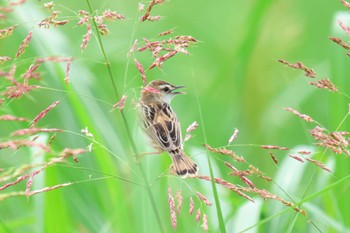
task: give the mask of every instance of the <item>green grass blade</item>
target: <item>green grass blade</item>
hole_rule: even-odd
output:
[[[222,233],[226,233],[225,223],[223,219],[222,211],[220,202],[216,186],[214,179],[215,177],[212,166],[211,161],[209,154],[210,154],[208,150],[206,150],[207,152],[207,160],[209,168],[211,180],[212,189],[215,201],[217,214],[218,219],[219,223],[220,232]],[[200,121],[202,126],[203,136],[204,136],[205,144],[208,144],[206,136],[205,131],[204,121],[198,94],[197,91],[197,89],[195,88],[195,95],[197,100],[197,104],[200,117]],[[197,87],[196,86],[194,81],[194,87]]]

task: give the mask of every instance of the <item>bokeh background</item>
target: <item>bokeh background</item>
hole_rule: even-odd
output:
[[[218,188],[221,205],[227,232],[240,232],[255,225],[249,232],[350,232],[349,185],[337,181],[349,175],[349,162],[344,155],[335,155],[328,152],[321,158],[322,149],[312,146],[313,140],[308,131],[314,127],[282,109],[282,107],[291,107],[311,116],[331,131],[335,131],[347,113],[349,100],[345,96],[318,89],[308,84],[309,80],[303,73],[278,63],[276,59],[284,59],[293,63],[299,61],[314,69],[320,78],[329,78],[346,93],[350,92],[348,82],[350,65],[344,49],[330,41],[327,37],[332,36],[348,39],[337,23],[337,18],[350,25],[349,13],[339,1],[294,0],[234,1],[168,1],[154,7],[151,14],[164,16],[159,22],[139,22],[138,1],[91,1],[92,8],[98,12],[109,9],[125,15],[126,19],[107,23],[110,33],[102,39],[119,94],[128,96],[124,112],[138,151],[152,151],[137,124],[135,104],[138,100],[142,82],[133,61],[135,57],[147,68],[153,61],[150,52],[136,53],[127,58],[128,51],[136,38],[142,46],[142,38],[157,40],[160,32],[173,28],[174,35],[190,35],[200,41],[189,49],[191,56],[179,54],[164,63],[162,69],[156,68],[146,73],[148,80],[162,79],[178,85],[185,85],[187,94],[176,98],[172,104],[182,125],[182,131],[195,120],[200,124],[194,136],[184,147],[199,165],[201,174],[208,175],[207,156],[202,146],[206,142],[214,147],[225,146],[236,127],[240,134],[231,149],[274,179],[271,183],[252,179],[259,187],[280,195],[287,200],[299,201],[308,196],[318,194],[303,205],[313,223],[276,201],[264,201],[256,196],[255,205],[230,191]],[[71,22],[64,26],[50,29],[39,29],[37,24],[51,13],[42,7],[44,1],[29,1],[7,14],[8,19],[0,22],[1,28],[19,24],[12,36],[0,40],[0,55],[13,57],[28,32],[33,30],[33,38],[24,55],[1,65],[1,70],[8,70],[12,64],[17,65],[18,78],[36,58],[48,56],[73,56],[74,60],[71,66],[70,85],[64,84],[65,68],[64,63],[45,63],[40,68],[42,81],[34,83],[48,88],[34,91],[20,99],[5,102],[0,108],[0,113],[21,116],[31,119],[56,100],[61,100],[60,104],[39,122],[39,126],[65,129],[54,139],[53,148],[57,152],[65,148],[85,148],[92,142],[80,133],[86,126],[94,136],[93,151],[79,156],[79,164],[71,161],[48,168],[34,179],[33,190],[68,182],[80,183],[31,197],[13,196],[0,202],[0,232],[161,232],[134,158],[124,123],[118,109],[111,111],[112,105],[117,102],[95,32],[83,53],[80,46],[87,28],[75,25],[80,20],[76,15],[78,10],[88,10],[87,1],[54,1],[54,9],[61,11],[59,19],[67,19]],[[188,212],[190,196],[198,190],[214,202],[210,183],[191,179],[184,180],[169,176],[166,172],[171,162],[169,157],[165,154],[146,157],[141,161],[150,184],[165,232],[172,232],[167,193],[169,185],[175,194],[181,188],[184,200],[182,212],[178,217],[177,232],[202,232],[201,227]],[[301,164],[289,158],[287,152],[276,152],[280,164],[275,165],[267,152],[255,145],[272,144],[315,151],[314,157],[323,161],[334,173],[328,173],[310,164]],[[15,152],[7,149],[0,150],[0,167],[8,171],[29,164],[42,163],[49,160],[54,154],[37,155],[34,149],[21,148]],[[0,141],[6,141],[14,130],[28,127],[27,123],[2,122],[0,124]],[[215,176],[224,178],[229,171],[221,160],[233,161],[228,158],[211,154]],[[208,215],[210,232],[219,232],[215,205],[208,207],[201,204],[202,211]],[[26,182],[0,192],[5,197],[9,192],[25,190]],[[0,78],[0,92],[5,89],[9,82]],[[346,131],[350,126],[346,119],[339,129]],[[42,134],[39,139],[45,142],[51,136]],[[10,2],[2,0],[0,5],[5,6]],[[200,207],[200,202],[196,199],[196,207]],[[232,182],[240,182],[230,177]],[[139,183],[134,184],[122,179]]]

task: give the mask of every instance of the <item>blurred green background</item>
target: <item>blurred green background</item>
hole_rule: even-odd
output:
[[[171,103],[181,122],[183,134],[188,125],[197,120],[199,124],[195,137],[185,144],[185,149],[199,165],[201,174],[209,175],[206,154],[202,147],[206,140],[213,147],[225,146],[236,127],[240,130],[234,151],[273,178],[275,183],[253,180],[259,188],[269,190],[291,201],[281,189],[296,201],[320,191],[320,195],[303,205],[313,223],[289,210],[277,216],[282,211],[288,208],[275,201],[264,201],[257,197],[255,204],[248,203],[245,199],[225,189],[218,189],[227,232],[239,232],[257,223],[259,225],[246,232],[350,232],[349,185],[342,183],[328,190],[323,189],[349,174],[349,162],[344,155],[327,154],[322,159],[334,172],[330,174],[312,165],[291,161],[286,152],[275,152],[280,161],[277,167],[270,158],[268,152],[248,144],[270,144],[315,151],[315,158],[320,159],[321,149],[312,147],[313,140],[307,130],[314,128],[281,108],[291,107],[311,116],[331,131],[335,131],[348,110],[346,97],[312,87],[301,71],[293,70],[277,62],[279,58],[295,63],[299,61],[316,70],[319,78],[329,78],[346,93],[350,93],[350,88],[347,82],[350,66],[345,50],[328,40],[329,35],[349,40],[336,22],[338,18],[350,25],[349,14],[339,1],[266,0],[262,1],[168,1],[155,7],[150,14],[164,16],[160,22],[139,22],[138,1],[101,1],[91,0],[92,7],[99,12],[108,9],[125,15],[126,20],[107,23],[110,33],[102,39],[119,94],[129,96],[124,112],[138,151],[152,151],[137,124],[135,104],[138,100],[142,82],[133,61],[135,57],[147,68],[153,61],[150,52],[135,53],[128,59],[127,54],[135,38],[142,44],[142,38],[157,40],[160,32],[174,28],[174,35],[191,35],[200,42],[189,48],[190,56],[179,54],[164,63],[162,69],[156,68],[146,73],[148,80],[162,79],[178,85],[185,85],[187,94],[177,98]],[[24,55],[2,65],[1,70],[8,70],[11,64],[17,64],[17,78],[39,57],[52,56],[73,56],[69,86],[64,83],[65,63],[45,63],[39,69],[43,80],[31,83],[51,88],[33,91],[23,98],[5,102],[0,108],[1,115],[10,114],[33,119],[38,113],[57,100],[61,102],[37,126],[60,128],[67,131],[57,134],[52,148],[58,152],[65,148],[85,148],[91,142],[79,132],[86,126],[94,136],[93,151],[78,156],[78,165],[71,160],[48,168],[34,179],[33,190],[62,183],[82,181],[77,184],[27,198],[22,196],[8,198],[0,203],[0,232],[161,232],[144,186],[126,182],[112,175],[142,184],[141,174],[134,161],[133,154],[119,110],[110,111],[113,104],[117,102],[97,39],[95,31],[84,52],[79,48],[87,27],[75,25],[79,20],[76,14],[78,10],[89,10],[86,1],[63,1],[55,1],[54,9],[61,11],[59,20],[71,20],[66,26],[41,30],[36,25],[50,14],[43,6],[43,1],[29,1],[7,14],[8,19],[0,21],[0,29],[19,24],[13,35],[0,41],[0,56],[14,56],[20,44],[29,31],[33,31],[33,38]],[[165,232],[172,232],[166,189],[171,186],[174,194],[181,188],[184,200],[182,212],[178,217],[177,232],[202,232],[201,226],[188,214],[189,197],[195,195],[192,191],[199,191],[214,201],[210,183],[189,179],[183,180],[162,174],[167,170],[171,162],[169,157],[165,154],[146,157],[140,162],[147,174]],[[19,168],[23,165],[48,161],[53,155],[36,155],[36,151],[23,148],[14,152],[8,149],[0,150],[0,169]],[[0,141],[10,140],[10,133],[21,128],[26,128],[29,124],[0,121]],[[215,206],[205,207],[195,198],[195,205],[208,215],[210,232],[219,232]],[[224,178],[229,171],[221,160],[233,161],[221,155],[211,155],[213,159],[215,176]],[[25,191],[25,182],[0,192],[2,196],[12,191]],[[0,92],[10,83],[0,78]],[[347,130],[350,124],[346,120],[339,130]],[[51,136],[43,134],[39,139],[45,141]],[[240,184],[239,178],[226,178]],[[10,2],[1,0],[1,6],[5,6]],[[199,108],[204,116],[202,123]]]

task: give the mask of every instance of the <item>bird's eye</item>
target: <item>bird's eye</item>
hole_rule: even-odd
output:
[[[164,92],[168,93],[169,91],[169,86],[168,88],[167,86],[163,88]]]

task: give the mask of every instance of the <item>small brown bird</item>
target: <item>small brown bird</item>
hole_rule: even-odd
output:
[[[183,86],[175,86],[167,82],[161,80],[157,80],[150,82],[148,86],[142,90],[140,102],[140,118],[142,122],[141,124],[145,131],[152,141],[153,146],[157,149],[159,153],[166,150],[171,157],[173,163],[171,166],[172,173],[185,177],[188,175],[193,176],[197,174],[198,170],[197,165],[187,156],[183,150],[182,139],[180,124],[175,114],[170,105],[170,103],[174,96],[186,93],[176,91],[177,89],[185,87]]]

